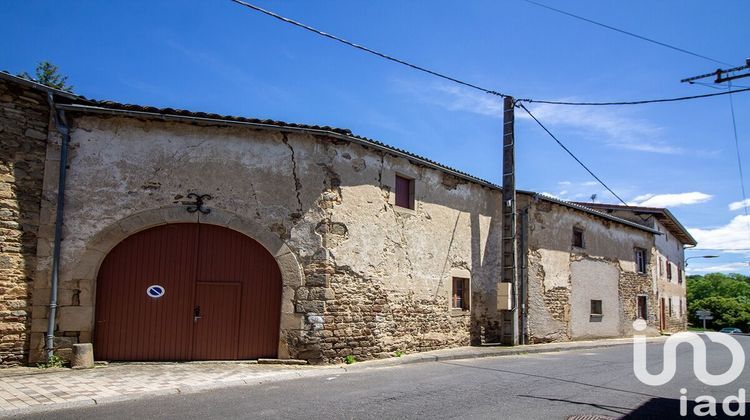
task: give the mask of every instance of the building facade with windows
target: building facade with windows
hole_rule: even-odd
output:
[[[456,346],[497,342],[505,327],[500,317],[501,191],[497,186],[415,155],[340,129],[93,101],[0,73],[0,153],[0,277],[0,366],[33,363],[43,358],[52,298],[52,268],[58,263],[54,349],[65,357],[74,343],[93,343],[96,357],[102,360],[177,360],[294,358],[316,363],[340,361],[350,355],[360,360]],[[588,208],[531,193],[518,193],[525,243],[517,288],[519,329],[530,342],[627,335],[627,322],[644,312],[654,326],[654,294],[640,283],[651,284],[656,229]],[[61,225],[55,217],[61,196],[65,198]],[[638,250],[648,250],[648,258],[638,263]],[[57,227],[62,233],[59,248],[55,243]],[[646,297],[645,308],[637,308],[641,295]],[[66,153],[64,179],[60,161]]]
[[[655,229],[659,234],[654,237],[654,245],[650,254],[646,257],[653,261],[651,272],[653,279],[652,289],[656,299],[658,325],[661,331],[672,332],[684,331],[687,327],[687,318],[686,279],[684,249],[688,247],[693,247],[698,244],[688,231],[668,209],[638,206],[625,206],[606,204],[579,203],[592,208]]]
[[[520,216],[523,221],[521,234],[526,236],[521,254],[526,260],[521,275],[522,281],[528,285],[525,294],[528,309],[526,333],[531,343],[627,336],[633,333],[632,323],[637,319],[646,319],[648,327],[646,333],[656,335],[660,332],[658,324],[657,297],[653,277],[655,238],[659,234],[655,229],[577,204],[562,201],[536,194],[522,194],[519,200]]]

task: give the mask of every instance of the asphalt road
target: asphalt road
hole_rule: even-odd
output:
[[[699,382],[693,373],[691,348],[687,344],[678,346],[677,373],[673,380],[660,387],[645,386],[633,374],[632,345],[620,345],[615,347],[544,354],[426,363],[386,368],[366,369],[340,374],[210,391],[201,393],[150,398],[67,410],[33,414],[23,418],[62,419],[99,418],[116,419],[149,418],[299,418],[326,419],[375,418],[379,419],[412,418],[440,419],[445,418],[564,419],[578,415],[638,418],[679,418],[680,389],[685,387],[689,401],[700,395],[710,395],[721,400],[728,395],[737,395],[740,388],[750,388],[750,361],[740,377],[732,383],[721,387],[710,387]],[[708,372],[719,374],[730,366],[730,352],[720,345],[708,343]],[[662,344],[648,344],[648,363],[653,374],[661,371]],[[750,357],[750,337],[736,337],[745,350],[745,358]],[[718,415],[723,411],[719,403]]]

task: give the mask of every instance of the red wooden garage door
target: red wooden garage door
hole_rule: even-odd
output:
[[[280,273],[274,257],[256,241],[236,231],[212,225],[194,224],[168,224],[142,231],[125,239],[108,254],[100,268],[97,284],[94,345],[96,358],[100,360],[204,360],[249,359],[276,356],[278,343],[281,291]]]

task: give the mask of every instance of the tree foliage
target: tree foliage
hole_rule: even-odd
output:
[[[42,61],[36,67],[34,76],[29,75],[26,71],[18,75],[27,79],[32,80],[50,87],[68,92],[72,92],[73,86],[67,84],[68,77],[59,73],[58,67],[51,63],[46,61]]]
[[[714,273],[701,276],[689,276],[687,282],[688,316],[691,323],[695,325],[703,325],[694,313],[701,308],[712,312],[714,319],[708,322],[713,329],[720,329],[726,327],[737,327],[746,332],[750,329],[750,278],[740,274],[731,274]]]

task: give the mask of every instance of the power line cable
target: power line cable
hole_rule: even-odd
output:
[[[590,169],[569,149],[535,116],[522,104],[518,102],[518,106],[522,108],[547,134],[555,140],[557,144],[577,162],[606,189],[615,197],[627,207],[630,206]]]
[[[503,97],[510,96],[499,92],[481,87],[477,85],[457,79],[453,77],[425,68],[377,51],[322,31],[302,23],[285,17],[270,11],[240,0],[230,0],[236,3],[267,15],[282,21],[288,23],[319,35],[380,57],[412,68],[455,83],[496,96]]]
[[[259,12],[284,22],[301,28],[321,36],[325,37],[385,59],[440,78],[489,94],[500,97],[506,97],[511,95],[490,89],[446,75],[372,49],[325,32],[305,24],[251,4],[241,0],[229,0],[235,3]],[[672,102],[718,96],[733,93],[738,93],[750,90],[750,87],[729,92],[660,99],[655,99],[632,101],[586,102],[579,102],[527,99],[520,99],[521,102],[550,104],[555,105],[598,106],[631,105],[637,105],[655,103]]]
[[[715,93],[678,97],[657,99],[630,101],[598,102],[579,102],[561,101],[539,100],[529,98],[523,99],[519,99],[519,101],[530,103],[550,104],[555,105],[588,106],[638,105],[656,103],[674,102],[725,95],[730,95],[733,93],[738,93],[748,91],[750,90],[750,88],[744,88],[731,91],[726,91]]]
[[[711,88],[716,90],[720,90],[724,91],[727,89],[714,85],[716,84],[711,83],[699,82],[690,82],[690,84],[694,84],[703,86]]]
[[[605,24],[577,15],[565,11],[531,0],[523,0],[526,2],[562,14],[608,29],[633,37],[658,45],[677,51],[724,65],[732,65],[719,60],[718,60],[696,53],[668,44],[643,36]]]

